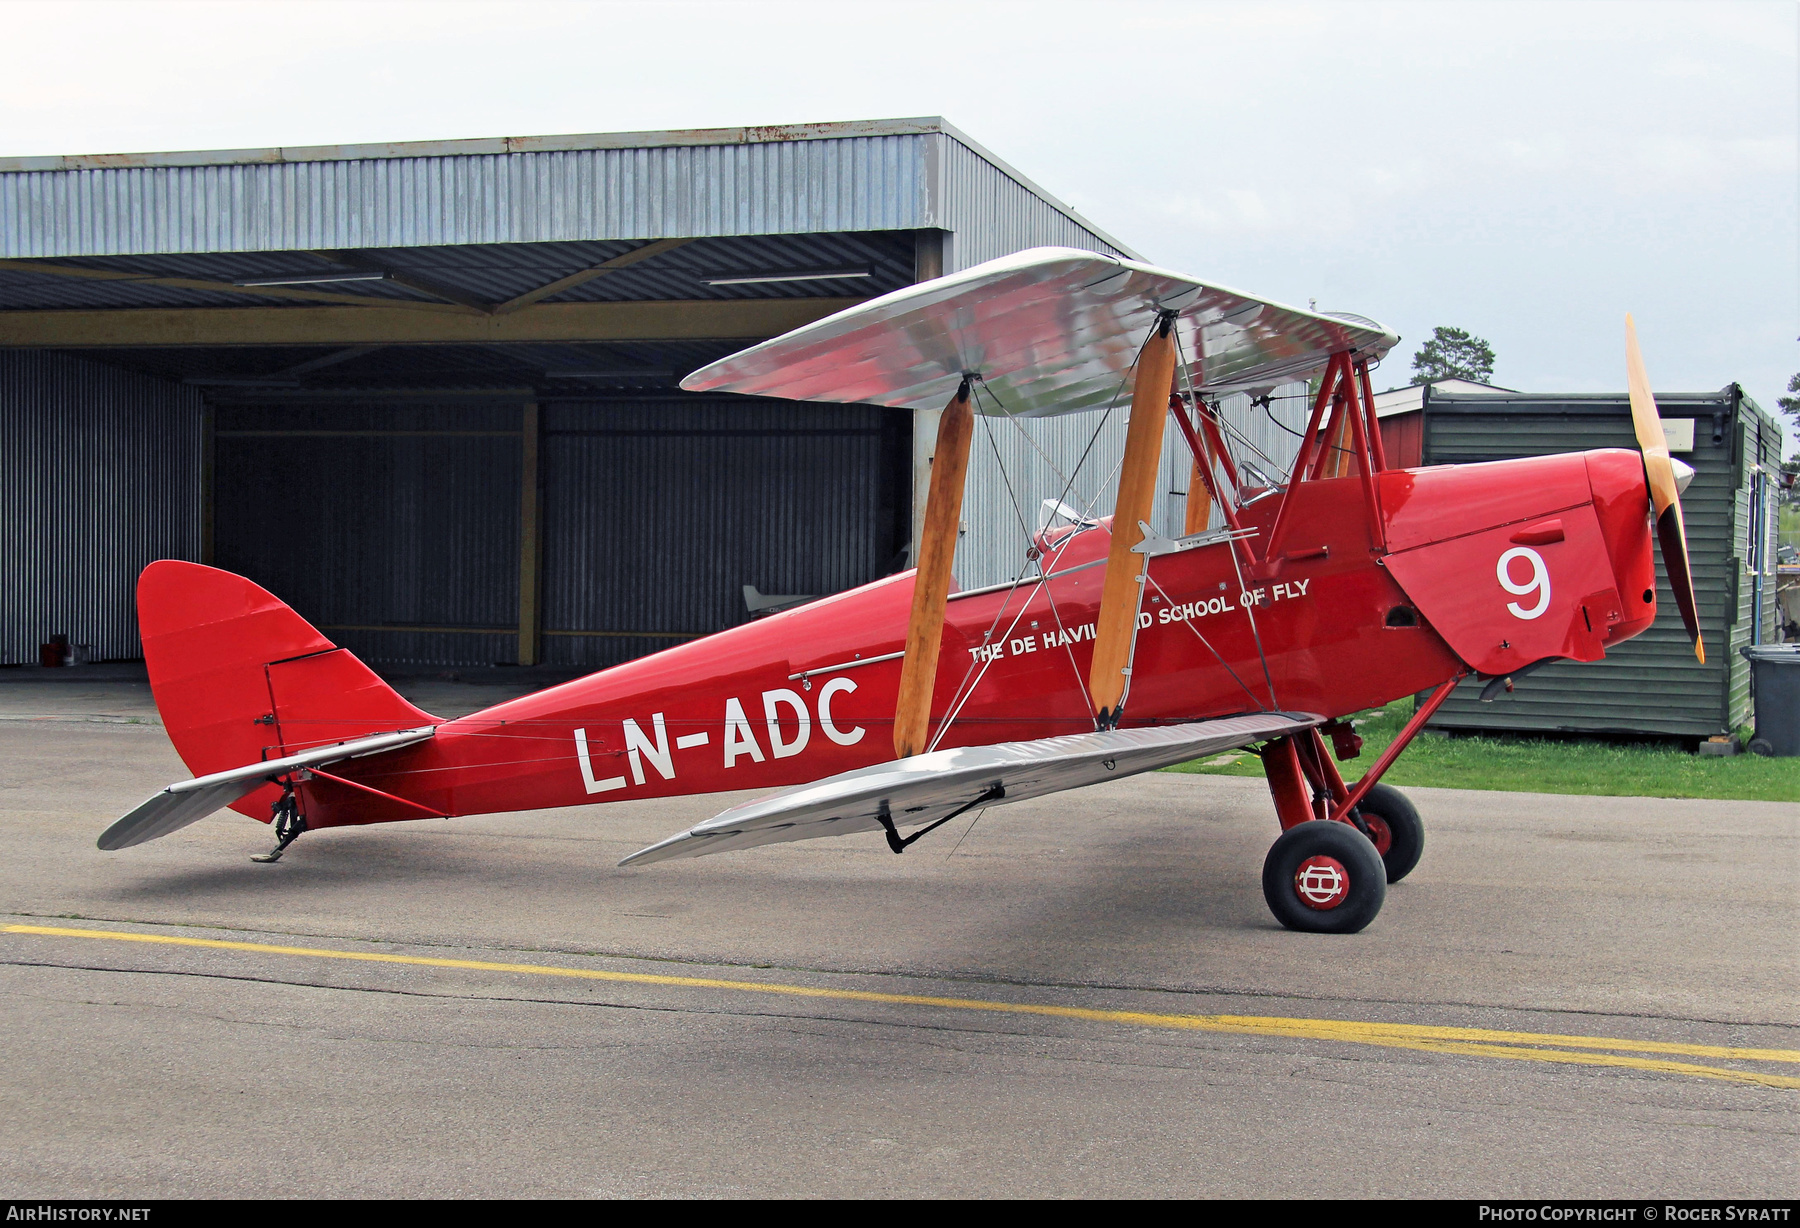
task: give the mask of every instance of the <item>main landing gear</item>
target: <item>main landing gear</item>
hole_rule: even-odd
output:
[[[1275,841],[1264,863],[1263,886],[1266,901],[1277,919],[1288,929],[1321,933],[1356,933],[1368,925],[1380,911],[1386,895],[1386,876],[1380,855],[1367,837],[1346,822],[1308,821],[1287,830]]]
[[[1288,929],[1320,933],[1355,933],[1366,927],[1381,910],[1388,884],[1400,881],[1417,866],[1424,848],[1424,828],[1415,806],[1399,791],[1378,780],[1449,694],[1461,678],[1452,678],[1441,684],[1355,786],[1345,785],[1319,728],[1265,744],[1261,757],[1283,831],[1264,860],[1263,887],[1266,900],[1275,917]],[[1331,721],[1324,728],[1340,758],[1355,758],[1362,743],[1347,726]]]

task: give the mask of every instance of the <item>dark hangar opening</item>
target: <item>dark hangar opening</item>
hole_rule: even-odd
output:
[[[0,444],[0,666],[33,663],[61,636],[72,660],[138,660],[135,582],[154,558],[203,560],[247,574],[370,661],[430,666],[525,661],[576,671],[635,657],[748,619],[744,586],[780,596],[831,593],[903,566],[925,483],[937,414],[682,394],[679,379],[708,362],[888,291],[1039,244],[1131,254],[939,117],[758,128],[568,135],[366,146],[0,158]],[[967,571],[977,584],[998,567],[983,527],[1014,522],[991,457],[972,460]]]
[[[571,669],[598,669],[746,621],[745,585],[767,594],[826,594],[864,583],[903,566],[909,529],[911,418],[902,412],[681,392],[683,375],[750,342],[701,338],[664,341],[306,346],[194,346],[87,350],[79,356],[198,390],[206,405],[205,561],[251,578],[288,602],[338,642],[376,663],[425,665],[538,664]],[[633,302],[864,297],[912,282],[915,244],[910,233],[694,240],[534,302]],[[361,253],[357,264],[401,271],[413,296],[490,308],[646,245],[538,244]],[[305,276],[320,268],[306,253],[130,260],[137,271],[235,278]],[[711,284],[708,278],[810,273],[810,280]]]

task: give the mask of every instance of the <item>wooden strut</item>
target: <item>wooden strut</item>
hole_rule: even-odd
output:
[[[1227,469],[1227,479],[1236,485],[1236,473],[1209,411],[1202,407],[1196,409],[1204,434],[1197,433],[1189,419],[1186,407],[1179,397],[1171,397],[1170,409],[1196,463],[1192,477],[1204,485],[1212,503],[1216,503],[1228,528],[1235,531],[1241,528],[1234,504],[1218,487],[1217,476],[1210,463],[1202,465],[1197,462],[1205,455],[1209,462],[1216,460]],[[1255,568],[1257,560],[1246,540],[1234,536],[1233,544],[1246,568]],[[1197,532],[1190,517],[1187,529],[1188,533]],[[1194,506],[1190,492],[1189,507]]]
[[[1351,439],[1352,423],[1360,416],[1353,408],[1352,380],[1345,377],[1335,397],[1328,443],[1323,450],[1315,477],[1336,478],[1349,476],[1355,452]]]
[[[1335,387],[1325,428],[1318,437],[1316,455],[1307,472],[1308,480],[1320,480],[1327,477],[1341,476],[1336,470],[1336,466],[1347,456],[1341,440],[1346,426],[1344,419],[1345,405],[1343,385],[1340,381]]]
[[[1133,552],[1144,536],[1139,525],[1150,521],[1177,357],[1173,313],[1165,313],[1140,354],[1115,507],[1090,674],[1090,697],[1100,729],[1117,726],[1129,686],[1129,672],[1147,557]]]
[[[1184,534],[1189,536],[1206,531],[1211,527],[1212,501],[1208,483],[1203,480],[1201,461],[1196,456],[1191,469],[1184,521]]]
[[[922,531],[893,731],[894,750],[899,759],[922,753],[928,746],[930,710],[935,684],[953,561],[960,530],[961,514],[972,436],[973,412],[969,381],[966,377],[940,417]]]
[[[1209,441],[1196,438],[1178,395],[1171,395],[1170,409],[1176,416],[1184,437],[1188,440],[1193,459],[1184,516],[1184,534],[1189,536],[1207,531],[1211,526],[1214,499],[1212,476],[1216,463]]]

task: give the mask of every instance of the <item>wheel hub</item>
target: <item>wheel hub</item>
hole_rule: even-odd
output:
[[[1311,909],[1326,911],[1337,907],[1349,896],[1350,876],[1341,862],[1330,856],[1316,855],[1307,858],[1297,868],[1294,878],[1295,891],[1299,899]]]

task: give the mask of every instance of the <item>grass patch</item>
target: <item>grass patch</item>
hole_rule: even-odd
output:
[[[1388,784],[1544,793],[1800,802],[1800,758],[1766,758],[1745,753],[1731,758],[1699,757],[1671,744],[1614,742],[1598,739],[1525,735],[1470,737],[1444,737],[1425,734],[1417,738],[1383,778]],[[1359,758],[1338,764],[1345,779],[1354,781],[1392,741],[1413,713],[1411,697],[1361,715],[1357,729],[1365,744]],[[1255,756],[1243,751],[1227,762],[1211,760],[1175,766],[1169,771],[1240,776],[1262,776],[1261,764]]]

